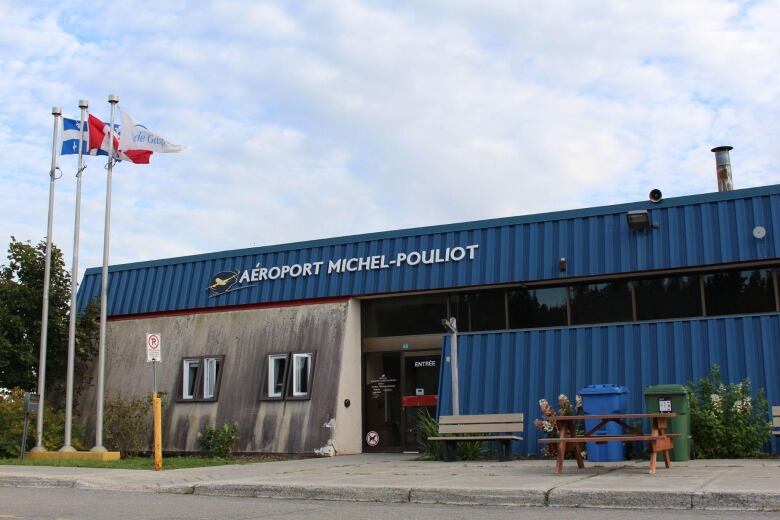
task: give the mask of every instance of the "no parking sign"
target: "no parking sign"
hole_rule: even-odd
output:
[[[161,362],[161,335],[158,333],[151,333],[146,335],[147,362]]]

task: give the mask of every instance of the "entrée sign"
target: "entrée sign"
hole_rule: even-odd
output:
[[[250,287],[262,281],[312,276],[396,268],[403,266],[427,265],[474,260],[478,244],[434,249],[422,251],[400,252],[394,258],[381,255],[362,257],[343,258],[334,260],[309,262],[270,267],[264,267],[258,263],[255,268],[242,271],[224,271],[214,275],[207,289],[212,297],[236,290]]]

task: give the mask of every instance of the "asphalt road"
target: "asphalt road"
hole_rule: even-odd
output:
[[[0,519],[92,520],[97,519],[211,519],[298,519],[391,520],[526,519],[556,519],[600,520],[621,519],[654,520],[659,518],[702,519],[710,520],[780,518],[780,513],[735,512],[731,511],[715,512],[668,510],[583,509],[462,506],[408,504],[391,504],[239,498],[81,490],[76,489],[16,488],[0,488]]]

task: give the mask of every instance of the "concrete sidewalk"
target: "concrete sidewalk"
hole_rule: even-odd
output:
[[[208,495],[359,501],[502,505],[632,508],[764,510],[780,511],[780,460],[702,460],[675,463],[668,471],[661,464],[656,475],[649,475],[647,461],[618,463],[589,463],[586,469],[578,470],[574,461],[567,461],[563,475],[553,474],[554,461],[541,460],[500,462],[492,461],[450,463],[415,461],[416,455],[365,454],[359,455],[242,465],[235,465],[156,472],[150,471],[22,466],[0,466],[0,486],[63,487]]]

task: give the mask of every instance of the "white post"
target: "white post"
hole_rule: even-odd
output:
[[[451,335],[451,367],[452,403],[453,415],[460,415],[459,402],[459,392],[458,369],[458,355],[457,330],[455,322],[455,318],[451,318],[454,330]]]
[[[109,149],[108,154],[106,201],[104,235],[104,244],[101,286],[101,304],[98,367],[98,375],[96,405],[97,410],[96,419],[96,436],[95,445],[90,451],[97,452],[103,452],[107,451],[103,444],[103,415],[106,330],[108,285],[108,270],[110,223],[111,191],[113,160],[114,152],[113,148],[115,109],[119,100],[118,96],[111,94],[108,98],[111,108],[109,128]]]
[[[457,329],[457,325],[455,316],[448,319],[442,319],[441,322],[444,327],[450,332],[451,344],[450,354],[451,376],[452,408],[452,415],[460,415],[459,404],[458,362]]]
[[[38,391],[39,399],[37,417],[36,445],[32,451],[37,452],[47,451],[42,442],[43,432],[44,402],[46,362],[48,318],[52,236],[54,201],[54,194],[57,164],[58,129],[60,124],[61,108],[53,107],[51,112],[54,117],[52,145],[52,156],[50,174],[50,183],[47,230],[45,257],[45,263],[43,287],[42,318],[40,340],[40,350],[38,372]]]
[[[66,401],[64,443],[60,451],[67,452],[76,450],[72,447],[72,422],[73,390],[75,355],[75,337],[77,312],[76,308],[78,281],[78,266],[80,219],[81,189],[83,166],[83,146],[85,131],[85,122],[88,106],[88,100],[79,100],[79,108],[81,109],[78,166],[76,175],[77,179],[74,232],[73,253],[71,281],[71,295],[67,363]]]

